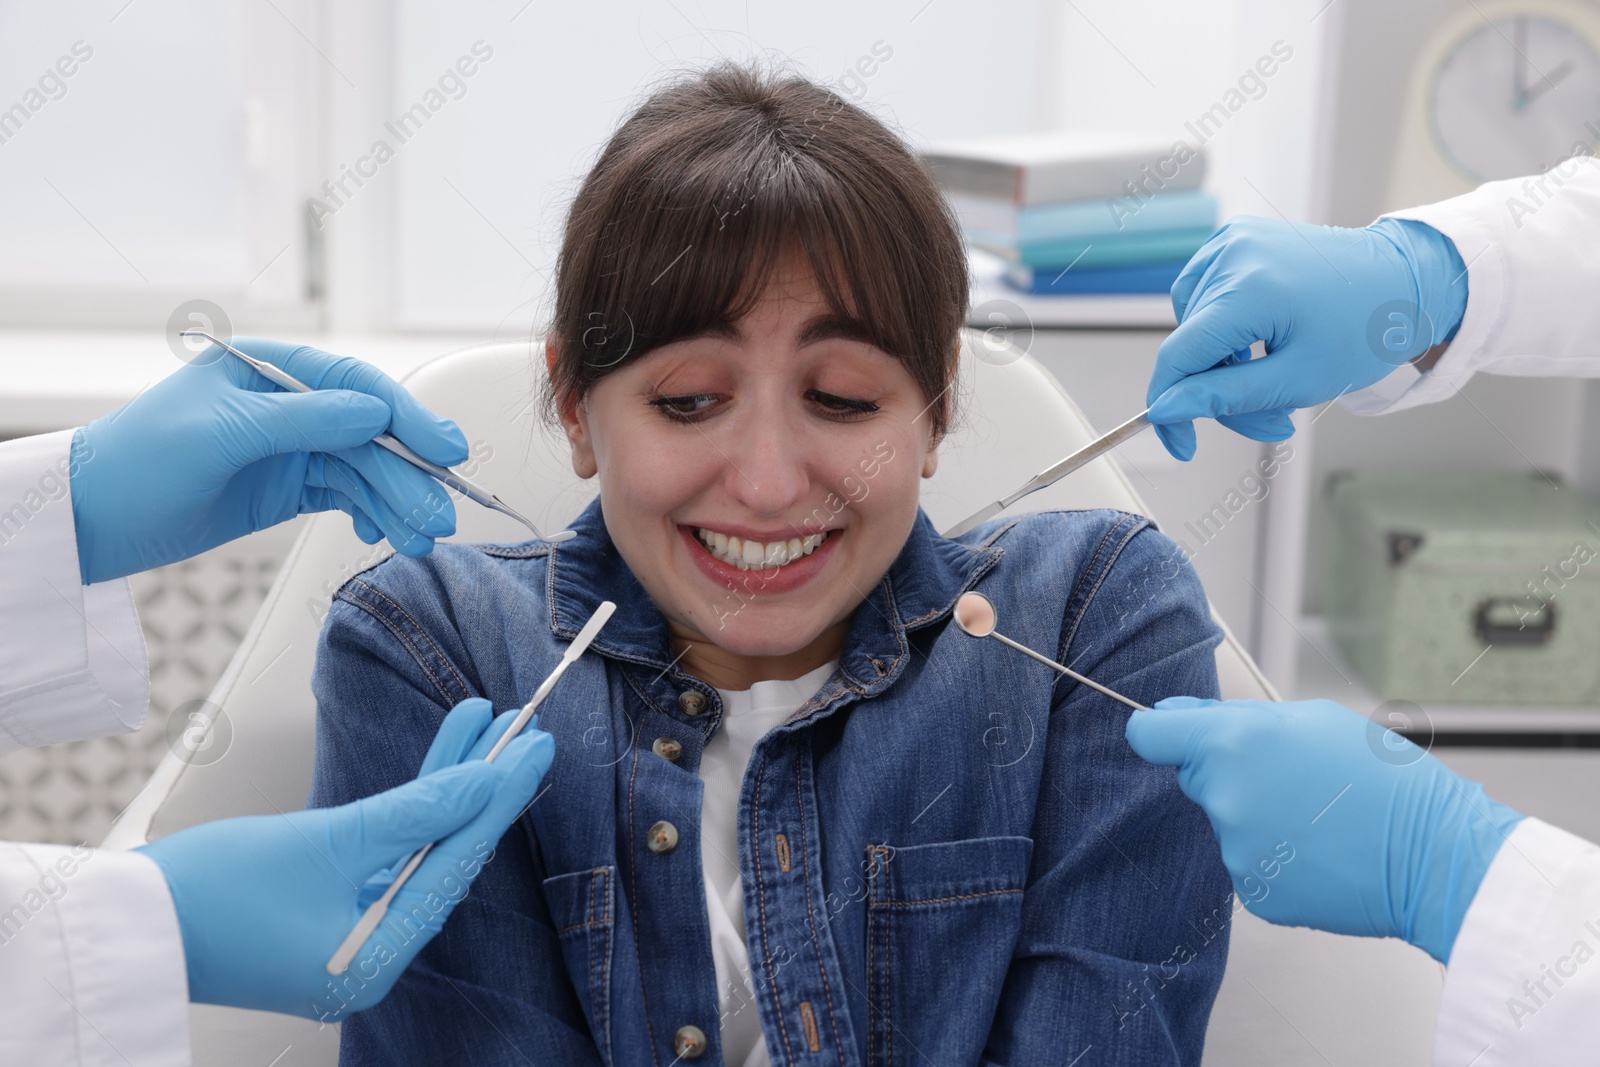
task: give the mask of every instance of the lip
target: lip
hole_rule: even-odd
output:
[[[713,556],[695,534],[695,526],[679,524],[678,529],[692,560],[702,573],[721,589],[763,595],[780,594],[798,588],[811,580],[826,566],[836,544],[844,536],[841,529],[833,528],[821,544],[808,555],[777,568],[776,574],[760,568],[741,570]],[[724,527],[703,527],[737,535]],[[777,541],[779,536],[771,536],[766,540]]]

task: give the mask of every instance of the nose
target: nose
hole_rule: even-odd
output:
[[[792,512],[797,504],[804,500],[809,487],[808,458],[810,449],[804,433],[796,425],[792,414],[776,405],[752,404],[743,413],[735,432],[716,442],[726,453],[725,491],[753,514],[777,516]]]

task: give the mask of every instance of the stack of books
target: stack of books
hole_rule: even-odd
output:
[[[1206,171],[1204,153],[1181,141],[1168,143],[1116,134],[1076,132],[992,137],[937,146],[922,154],[959,217],[968,242],[1007,259],[1006,282],[1025,292],[1045,294],[1155,293],[1168,291],[1183,267],[1216,228],[1217,206],[1213,196],[1199,187]]]

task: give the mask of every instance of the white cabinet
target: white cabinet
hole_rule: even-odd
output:
[[[1185,464],[1171,458],[1150,431],[1113,451],[1164,532],[1186,548],[1214,603],[1286,699],[1327,697],[1369,715],[1385,704],[1363,684],[1328,637],[1319,613],[1325,543],[1324,491],[1330,474],[1362,468],[1403,466],[1522,471],[1537,469],[1580,491],[1600,492],[1600,382],[1479,376],[1452,400],[1380,417],[1356,416],[1337,403],[1296,413],[1297,433],[1277,446],[1256,444],[1213,423],[1200,423],[1197,458]],[[1155,354],[1169,327],[1153,324],[1150,306],[1133,305],[1125,327],[1115,327],[1117,312],[1023,300],[1012,324],[1032,328],[1006,331],[1054,374],[1098,428],[1108,429],[1140,410]],[[1560,745],[1559,735],[1600,733],[1600,708],[1460,705],[1421,708],[1416,730],[1419,741],[1430,734],[1532,733]],[[995,288],[975,294],[975,307],[990,307],[1008,294]],[[1060,456],[1041,456],[1041,467]]]
[[[1327,637],[1320,616],[1326,531],[1325,489],[1330,476],[1350,469],[1399,467],[1544,472],[1559,483],[1590,493],[1596,492],[1597,419],[1595,384],[1565,379],[1514,378],[1479,375],[1451,400],[1375,418],[1356,416],[1336,404],[1318,412],[1300,413],[1303,429],[1295,435],[1306,457],[1302,505],[1292,505],[1288,493],[1269,504],[1277,529],[1299,528],[1302,536],[1272,538],[1267,551],[1273,566],[1262,588],[1263,599],[1294,607],[1295,628],[1262,645],[1262,666],[1287,697],[1330,697],[1367,714],[1380,705]],[[1424,727],[1441,733],[1468,732],[1600,733],[1600,708],[1492,706],[1464,704],[1423,707]]]

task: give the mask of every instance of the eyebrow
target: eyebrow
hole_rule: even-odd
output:
[[[814,317],[806,323],[799,336],[799,345],[803,346],[825,340],[844,340],[861,342],[869,345],[874,344],[874,338],[866,324],[858,320],[843,318],[830,314],[825,314]]]
[[[822,313],[809,319],[802,328],[798,338],[798,346],[803,347],[826,340],[849,340],[871,345],[876,343],[873,335],[864,322],[827,313]],[[736,323],[724,321],[713,324],[685,338],[710,337],[722,339],[737,343],[743,341],[743,335]]]

